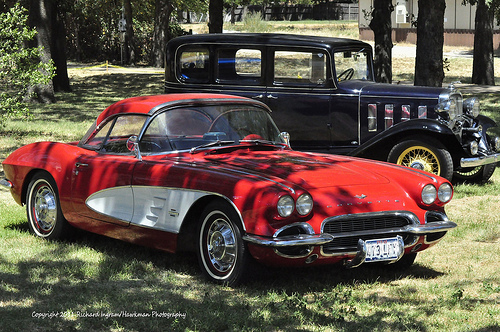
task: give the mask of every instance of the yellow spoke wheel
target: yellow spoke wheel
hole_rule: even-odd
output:
[[[408,167],[421,170],[441,176],[449,180],[451,180],[453,176],[453,160],[449,151],[439,141],[429,137],[421,138],[417,139],[408,139],[400,142],[393,146],[389,153],[387,160],[389,162]]]
[[[397,160],[397,164],[408,167],[426,171],[432,173],[437,174],[441,174],[441,166],[438,158],[435,153],[428,148],[421,146],[412,146],[403,151]]]

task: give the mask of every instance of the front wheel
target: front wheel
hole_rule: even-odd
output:
[[[483,184],[487,182],[493,174],[496,168],[496,164],[488,164],[486,165],[480,166],[459,171],[455,172],[453,180],[456,182],[462,182],[474,184]]]
[[[200,224],[198,230],[198,234],[197,253],[200,266],[204,275],[210,280],[217,283],[231,286],[235,286],[241,281],[247,266],[248,254],[244,243],[242,239],[241,230],[238,221],[238,217],[233,209],[226,204],[219,202],[213,202],[205,208],[200,219]]]
[[[37,173],[29,183],[26,198],[26,202],[27,216],[30,232],[36,236],[52,240],[66,237],[70,230],[70,226],[64,218],[60,206],[60,202],[56,185],[54,181],[50,176],[43,173]]]
[[[453,161],[449,152],[437,141],[406,140],[395,145],[391,150],[388,156],[388,162],[396,163],[396,164],[429,172],[451,180],[453,175]]]

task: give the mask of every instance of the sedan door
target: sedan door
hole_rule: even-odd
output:
[[[267,73],[268,82],[267,91],[265,97],[265,102],[273,111],[272,116],[280,130],[289,132],[291,136],[291,144],[294,149],[303,150],[328,150],[331,142],[331,125],[330,110],[331,88],[327,76],[328,60],[326,52],[319,50],[270,48],[268,62],[273,65]]]

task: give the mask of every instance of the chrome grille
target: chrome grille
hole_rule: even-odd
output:
[[[397,235],[402,235],[405,245],[409,245],[417,238],[413,235],[395,231],[408,225],[418,223],[417,217],[411,213],[403,212],[387,212],[385,213],[378,213],[356,214],[337,217],[326,219],[323,224],[322,232],[330,234],[334,236],[334,240],[323,246],[323,253],[327,255],[349,253],[354,253],[356,250],[358,239],[366,240],[393,237]]]

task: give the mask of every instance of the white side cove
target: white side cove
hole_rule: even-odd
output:
[[[210,194],[206,192],[174,188],[135,186],[126,186],[102,190],[90,196],[86,201],[86,205],[91,209],[104,215],[145,227],[157,229],[174,233],[179,233],[183,221],[190,207],[200,198]]]

